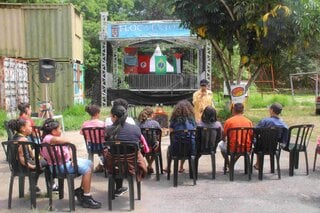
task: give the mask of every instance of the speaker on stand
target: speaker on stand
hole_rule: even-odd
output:
[[[41,58],[43,59],[39,59],[39,79],[40,83],[45,83],[45,102],[46,106],[50,105],[48,101],[48,83],[54,83],[55,81],[56,63],[57,62],[53,59],[45,58]],[[43,117],[45,116],[47,117],[52,113],[48,112],[52,110],[50,108],[46,108],[45,113],[44,111]]]

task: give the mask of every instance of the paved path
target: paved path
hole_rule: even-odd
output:
[[[177,188],[172,187],[172,181],[167,181],[165,175],[161,175],[159,183],[155,179],[155,174],[145,178],[142,184],[142,201],[135,200],[135,212],[252,212],[306,212],[310,213],[315,212],[320,212],[320,186],[319,182],[320,172],[320,161],[318,165],[316,172],[312,172],[313,159],[315,143],[313,141],[308,147],[310,175],[305,176],[305,165],[304,156],[301,154],[300,168],[295,171],[295,176],[291,177],[288,176],[288,153],[282,151],[280,164],[281,168],[281,180],[278,180],[277,175],[269,173],[269,157],[265,159],[265,172],[263,181],[259,181],[257,175],[257,171],[253,171],[252,181],[247,181],[247,176],[243,174],[243,162],[242,157],[236,165],[235,178],[235,182],[229,182],[229,175],[223,175],[222,169],[223,165],[223,160],[219,152],[216,154],[217,162],[217,169],[216,180],[211,180],[210,171],[210,156],[204,156],[200,159],[199,166],[199,177],[196,187],[192,185],[193,181],[188,178],[188,173],[179,174],[178,180],[179,184]],[[18,180],[16,177],[13,194],[12,209],[7,211],[8,188],[10,172],[5,160],[4,153],[1,147],[0,152],[0,183],[2,183],[2,187],[0,187],[0,212],[31,212],[30,208],[30,202],[27,192],[25,198],[18,199]],[[94,197],[103,203],[102,208],[97,210],[85,209],[78,205],[76,207],[76,212],[103,212],[108,211],[107,198],[107,180],[101,172],[100,174],[93,174],[92,185],[92,192]],[[79,157],[87,157],[82,136],[77,132],[66,132],[65,135],[67,137],[77,145]],[[125,212],[129,211],[129,202],[128,193],[123,196],[113,201],[113,212]],[[65,199],[59,201],[56,194],[53,200],[53,205],[54,211],[59,212],[68,211],[67,189],[65,189]],[[43,196],[37,199],[38,212],[46,212],[48,207],[48,199]],[[168,142],[168,137],[163,137],[163,151],[164,157]],[[42,176],[39,181],[40,188],[45,192],[44,179]],[[80,184],[80,178],[76,178],[76,186]],[[26,189],[26,193],[28,189],[28,183],[26,182]],[[95,165],[99,162],[95,157]],[[184,168],[188,169],[187,164]]]

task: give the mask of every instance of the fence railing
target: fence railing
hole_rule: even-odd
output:
[[[125,82],[129,85],[129,89],[134,90],[162,90],[166,91],[175,90],[193,90],[198,88],[198,82],[197,77],[196,75],[178,74],[167,74],[163,75],[153,74],[130,74],[125,77]]]

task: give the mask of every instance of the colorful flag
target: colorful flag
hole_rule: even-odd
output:
[[[150,72],[150,58],[152,58],[148,55],[138,55],[138,73],[143,74],[149,74]]]
[[[155,56],[155,68],[156,74],[166,74],[166,69],[167,69],[166,65],[167,61],[166,56]]]

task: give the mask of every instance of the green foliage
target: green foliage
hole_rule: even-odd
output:
[[[85,106],[83,105],[75,105],[72,107],[70,107],[66,109],[63,113],[64,121],[66,130],[80,130],[82,123],[86,120],[90,119],[90,117],[85,111]]]
[[[0,137],[1,137],[7,134],[6,133],[4,126],[4,121],[7,120],[7,115],[5,111],[1,110],[0,111]]]
[[[78,104],[76,105],[75,105],[66,109],[65,111],[64,109],[63,116],[84,116],[88,113],[85,112],[85,106],[83,105]]]

